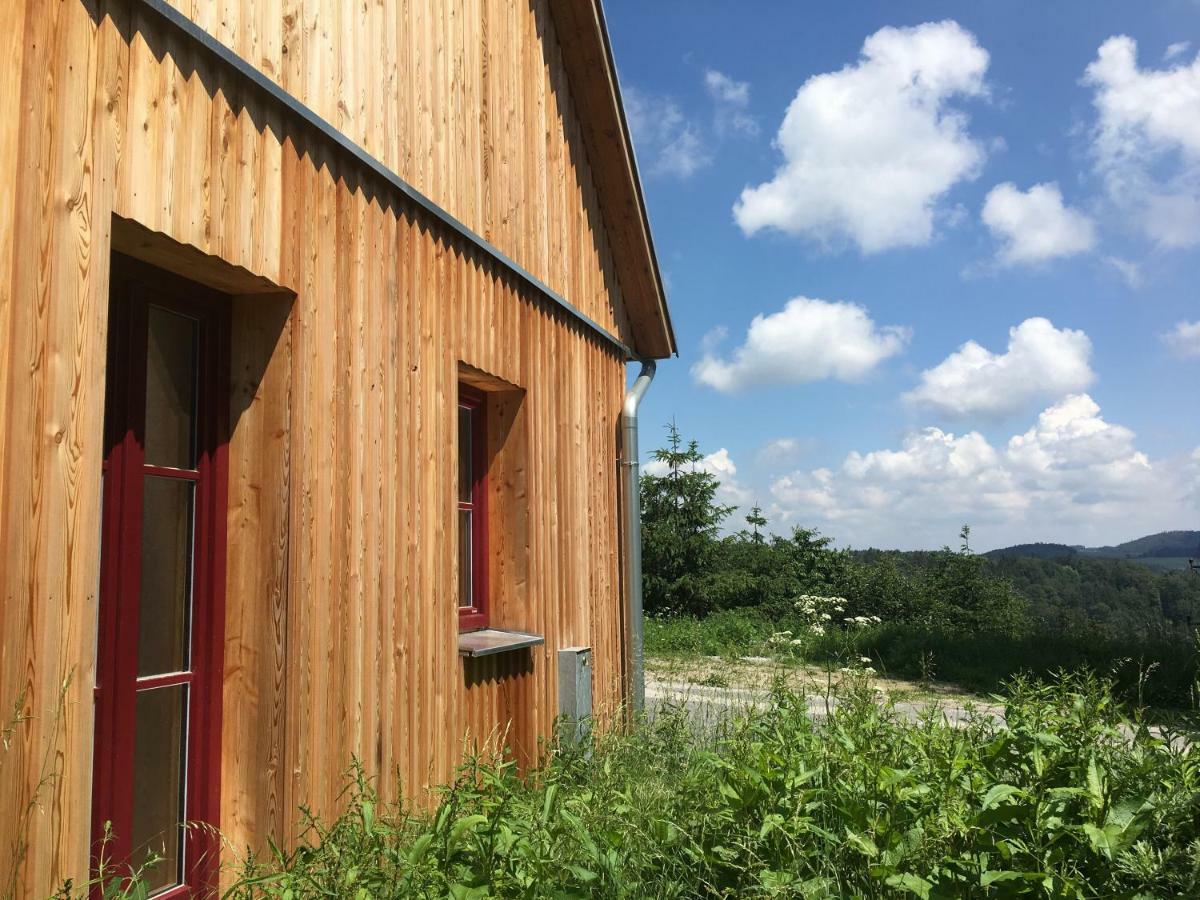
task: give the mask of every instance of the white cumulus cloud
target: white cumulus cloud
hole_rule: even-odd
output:
[[[1087,68],[1082,82],[1094,89],[1093,103],[1097,114],[1092,146],[1096,167],[1113,204],[1136,222],[1144,234],[1163,248],[1186,247],[1200,243],[1200,53],[1189,64],[1183,61],[1162,70],[1139,67],[1136,41],[1124,35],[1109,38],[1100,47],[1096,58]],[[1168,63],[1187,53],[1177,45],[1168,58]]]
[[[1187,358],[1200,358],[1200,321],[1192,322],[1183,321],[1178,323],[1174,329],[1161,336],[1167,346],[1179,356]]]
[[[853,381],[863,378],[884,360],[900,352],[909,340],[909,329],[896,326],[877,327],[864,308],[854,303],[825,301],[800,296],[788,301],[781,311],[767,315],[759,314],[751,321],[744,343],[728,358],[717,355],[714,345],[709,341],[704,354],[691,370],[696,382],[730,393],[753,385],[796,384],[828,378]]]
[[[1000,418],[1020,411],[1037,399],[1053,399],[1084,389],[1096,379],[1090,364],[1091,341],[1083,331],[1057,328],[1047,319],[1034,316],[1011,329],[1006,352],[996,354],[972,340],[967,342],[936,366],[922,373],[919,385],[903,397],[909,404],[930,409],[950,418],[974,416]]]
[[[720,71],[709,69],[705,72],[705,86],[715,106],[715,126],[719,135],[732,132],[750,136],[756,135],[760,129],[756,120],[749,112],[750,98],[750,86],[747,82],[737,81]]]
[[[1200,452],[1180,458],[1152,460],[1136,446],[1136,435],[1126,427],[1106,421],[1091,396],[1076,393],[1045,409],[1030,428],[996,447],[977,431],[958,434],[931,427],[908,435],[898,448],[849,453],[838,467],[796,471],[773,482],[771,489],[775,507],[786,523],[814,525],[845,543],[908,548],[928,547],[951,542],[960,524],[971,523],[982,543],[992,546],[1039,540],[1079,543],[1108,543],[1116,537],[1111,530],[1115,521],[1127,535],[1194,525],[1193,502],[1200,485]]]
[[[1036,264],[1089,251],[1096,245],[1095,227],[1091,219],[1082,213],[1065,205],[1058,185],[1054,183],[1036,184],[1024,193],[1009,181],[996,186],[988,194],[982,210],[982,221],[1001,243],[997,260],[1005,265]]]
[[[748,236],[768,228],[826,243],[849,238],[865,253],[930,243],[941,201],[955,184],[976,176],[986,156],[984,148],[969,134],[966,114],[951,105],[954,99],[984,96],[989,56],[972,35],[955,22],[945,21],[908,28],[884,27],[865,40],[859,61],[836,72],[815,75],[804,83],[790,105],[775,140],[784,160],[770,181],[744,190],[734,209],[735,220]]]

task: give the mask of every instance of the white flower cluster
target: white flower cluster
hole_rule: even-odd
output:
[[[840,669],[840,674],[848,676],[873,676],[877,674],[877,670],[871,665],[872,661],[871,657],[859,656],[855,664],[849,666],[845,666]]]
[[[879,616],[857,616],[844,619],[845,624],[849,625],[862,627],[867,625],[880,624],[882,620]]]
[[[829,597],[805,594],[799,596],[795,602],[795,608],[807,615],[813,615],[824,612],[830,608],[837,613],[843,612],[847,601],[842,597]]]
[[[797,638],[793,638],[793,632],[788,630],[776,632],[769,638],[768,643],[772,645],[794,645],[798,646],[804,643],[802,639]]]
[[[794,635],[792,631],[782,631],[774,633],[769,640],[770,645],[781,647],[786,646],[803,646],[808,639],[824,636],[829,628],[838,623],[845,627],[852,627],[879,624],[882,620],[877,616],[858,616],[842,618],[848,603],[845,597],[805,594],[795,598],[794,607],[799,613],[804,626],[799,636]],[[871,668],[867,674],[875,674]],[[871,661],[864,658],[863,663]]]
[[[846,602],[845,598],[806,594],[799,596],[793,605],[807,621],[807,631],[814,636],[823,636],[826,632],[826,623],[832,623],[835,615],[844,612]]]

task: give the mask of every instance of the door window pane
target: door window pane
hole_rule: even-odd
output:
[[[458,514],[459,544],[459,608],[469,608],[473,606],[473,573],[472,510],[460,510]]]
[[[472,450],[472,411],[469,407],[458,406],[458,486],[459,502],[469,504],[472,500],[473,479]]]
[[[183,852],[185,727],[187,696],[187,685],[177,685],[137,692],[135,718],[133,808],[131,839],[134,866],[140,865],[150,856],[162,858],[147,874],[148,886],[153,892],[182,882]]]
[[[194,428],[196,397],[196,363],[198,323],[194,320],[151,305],[148,309],[147,342],[145,444],[145,462],[152,465],[189,469],[194,467]]]
[[[138,676],[142,677],[186,670],[189,665],[186,649],[188,642],[190,607],[193,501],[193,483],[184,479],[146,476],[144,483],[138,654]]]

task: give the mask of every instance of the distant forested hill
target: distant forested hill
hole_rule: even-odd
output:
[[[1188,571],[1187,557],[1200,557],[1200,531],[1175,531],[1153,535],[1113,547],[1091,548],[1049,543],[1033,543],[987,552],[987,573],[1007,580],[1029,603],[1032,620],[1051,632],[1086,633],[1141,639],[1176,635],[1184,638],[1200,625],[1200,576]],[[897,565],[914,570],[926,569],[937,561],[936,552],[852,551],[852,555],[867,565],[878,565],[890,559]]]
[[[1078,554],[1086,549],[1081,547],[1052,543],[1031,543],[1016,545],[991,551],[983,555],[993,559],[1008,557],[1027,557],[1043,559],[1054,559],[1073,556]]]
[[[1182,557],[1200,557],[1200,531],[1168,531],[1147,536],[1115,546],[1085,549],[1084,553],[1101,557],[1134,559],[1145,558]]]
[[[1187,558],[1200,558],[1200,531],[1167,531],[1140,538],[1117,545],[1091,548],[1050,543],[1022,544],[990,551],[984,555],[992,559],[1018,557],[1045,559],[1059,559],[1076,556],[1106,559],[1120,559],[1137,561],[1154,568],[1168,570],[1172,569],[1187,570]]]
[[[1143,560],[1113,559],[1077,553],[1048,558],[1025,555],[991,556],[988,570],[1009,580],[1017,591],[1029,600],[1033,618],[1052,630],[1069,632],[1098,631],[1111,636],[1143,637],[1164,636],[1170,633],[1185,634],[1200,625],[1200,577],[1187,571],[1184,560],[1184,571],[1165,571],[1146,565]]]

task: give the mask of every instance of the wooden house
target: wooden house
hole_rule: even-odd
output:
[[[189,896],[213,884],[221,850],[204,829],[181,829],[180,821],[215,824],[234,849],[293,839],[299,805],[335,812],[346,766],[357,756],[389,800],[446,781],[470,745],[499,747],[528,762],[559,714],[559,656],[569,648],[589,648],[593,714],[607,722],[630,694],[630,619],[624,603],[620,423],[629,361],[668,357],[676,350],[598,0],[0,0],[0,716],[0,893],[43,898],[68,878],[83,883],[101,845],[115,862],[165,852],[151,879],[159,897]]]

